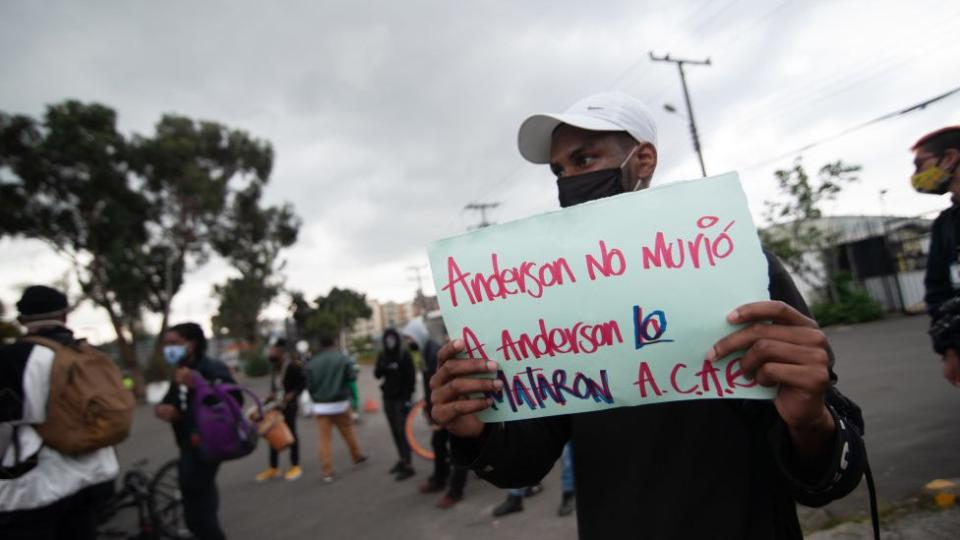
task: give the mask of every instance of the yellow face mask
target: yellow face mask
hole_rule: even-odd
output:
[[[946,170],[937,165],[915,174],[911,178],[911,183],[915,190],[922,193],[937,194],[942,194],[947,192],[950,182],[952,174]]]

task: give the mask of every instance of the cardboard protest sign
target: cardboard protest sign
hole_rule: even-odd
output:
[[[677,183],[605,199],[437,241],[428,248],[439,303],[451,337],[464,339],[469,356],[497,361],[504,390],[491,395],[495,404],[479,415],[483,421],[504,421],[680,400],[733,398],[770,399],[776,392],[743,377],[736,357],[713,363],[704,361],[705,353],[717,340],[736,329],[725,321],[726,314],[741,304],[769,299],[767,264],[736,172],[716,177]]]

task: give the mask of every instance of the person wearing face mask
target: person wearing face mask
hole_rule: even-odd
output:
[[[911,148],[914,153],[915,174],[911,178],[912,185],[918,192],[937,195],[951,194],[951,206],[940,213],[933,223],[925,277],[925,302],[931,318],[930,333],[935,351],[942,356],[944,377],[955,386],[960,386],[960,298],[960,213],[960,126],[952,126],[937,130],[920,138]]]
[[[282,412],[284,419],[293,437],[293,442],[289,448],[291,467],[282,475],[286,481],[298,480],[302,475],[302,470],[299,464],[299,437],[297,431],[297,421],[299,397],[306,387],[306,376],[302,363],[287,352],[287,341],[280,337],[269,349],[268,357],[270,364],[270,394],[266,401],[277,405]],[[276,478],[281,475],[279,468],[279,452],[271,447],[269,453],[269,467],[255,476],[256,482],[262,482]]]
[[[398,482],[412,477],[415,473],[412,464],[412,454],[410,445],[405,434],[405,423],[412,406],[412,397],[415,387],[415,371],[411,354],[403,344],[399,334],[394,328],[388,328],[383,332],[383,349],[378,356],[374,372],[375,378],[383,380],[380,386],[382,394],[384,411],[398,452],[399,460],[389,471]]]
[[[438,354],[438,370],[431,379],[433,420],[450,432],[453,458],[500,488],[514,488],[536,484],[551,470],[567,442],[572,442],[578,528],[580,538],[673,538],[802,539],[795,503],[818,507],[849,493],[857,486],[865,467],[861,410],[836,390],[832,351],[788,274],[775,256],[767,254],[770,300],[732,307],[726,321],[736,329],[703,353],[707,362],[741,350],[741,364],[748,375],[764,385],[780,385],[772,401],[730,400],[684,401],[484,425],[474,414],[490,406],[490,401],[475,394],[501,390],[501,380],[473,376],[497,371],[496,363],[477,359],[449,361],[465,350],[462,340],[449,341]],[[520,126],[518,143],[521,156],[534,163],[549,165],[556,177],[560,205],[566,207],[649,187],[658,161],[656,127],[645,105],[623,93],[603,93],[585,98],[563,113],[533,115]]]
[[[174,375],[167,394],[155,408],[155,415],[162,420],[171,423],[175,440],[180,452],[178,467],[178,475],[186,525],[193,535],[200,540],[221,540],[226,537],[218,521],[219,494],[215,483],[220,463],[207,461],[200,452],[196,435],[192,399],[192,382],[195,373],[214,384],[235,382],[227,365],[206,355],[207,341],[202,329],[197,323],[187,322],[170,327],[163,337],[163,352],[165,361],[174,368]],[[243,397],[235,395],[241,405]]]
[[[68,310],[67,297],[58,290],[42,285],[26,287],[18,303],[19,321],[26,330],[26,336],[13,343],[0,346],[0,536],[6,540],[93,540],[97,537],[96,528],[98,511],[114,492],[114,482],[118,473],[118,463],[114,447],[107,446],[79,454],[61,452],[44,443],[40,426],[48,419],[51,409],[56,347],[76,347],[79,342],[66,324]]]

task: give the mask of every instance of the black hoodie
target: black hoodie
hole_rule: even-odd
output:
[[[411,355],[403,344],[403,340],[395,329],[390,328],[385,331],[383,337],[383,350],[378,356],[374,374],[377,379],[384,379],[381,385],[382,394],[384,399],[410,401],[415,388],[415,370]],[[388,336],[393,336],[393,347],[387,347],[387,341]]]

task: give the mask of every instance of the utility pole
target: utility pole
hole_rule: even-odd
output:
[[[417,288],[418,292],[422,290],[422,271],[428,267],[422,264],[420,265],[411,265],[406,268],[409,273],[410,271],[413,275],[410,279],[417,282]]]
[[[499,206],[500,202],[488,202],[486,203],[470,203],[465,206],[465,210],[475,210],[480,212],[481,216],[481,221],[476,225],[469,228],[470,230],[482,228],[492,225],[492,223],[487,221],[487,210],[495,208]]]
[[[898,305],[893,307],[898,307],[900,312],[906,313],[906,306],[904,302],[903,293],[899,279],[899,262],[892,254],[888,240],[886,225],[885,198],[887,191],[885,188],[878,191],[880,215],[881,243],[884,258],[892,272],[892,277],[896,296],[893,298]],[[890,289],[888,282],[889,275],[883,275],[882,280],[885,291],[889,297]]]
[[[684,64],[712,66],[710,58],[702,61],[697,60],[679,59],[672,59],[668,53],[662,57],[656,57],[651,50],[649,56],[652,61],[667,62],[675,63],[678,68],[683,89],[691,133],[694,147],[698,157],[701,170],[703,177],[707,176],[697,129],[695,121],[688,89],[685,77]]]

